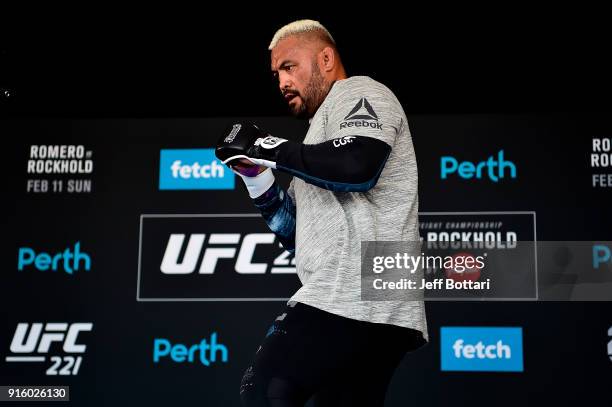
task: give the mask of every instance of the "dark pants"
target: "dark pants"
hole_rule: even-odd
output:
[[[421,332],[393,325],[372,323],[345,318],[301,303],[287,304],[284,311],[274,322],[255,355],[253,363],[246,371],[242,379],[240,394],[243,405],[247,407],[256,406],[285,407],[302,406],[312,397],[316,407],[331,406],[383,406],[388,385],[396,368],[405,354],[425,344]]]

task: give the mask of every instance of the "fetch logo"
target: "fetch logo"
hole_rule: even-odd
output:
[[[340,130],[349,127],[368,127],[382,130],[382,124],[378,122],[378,117],[370,104],[364,96],[359,101],[346,117],[343,119],[344,121],[340,123]]]
[[[471,178],[481,179],[486,175],[492,182],[497,182],[501,179],[505,178],[506,174],[506,169],[508,169],[510,174],[510,178],[516,178],[516,167],[514,162],[504,160],[504,150],[500,150],[497,155],[497,160],[494,156],[490,156],[487,161],[482,161],[478,163],[473,163],[469,161],[464,161],[460,163],[457,159],[451,156],[445,156],[441,157],[441,179],[447,179],[450,174],[457,173],[462,179],[473,179]]]
[[[523,372],[522,328],[454,327],[441,327],[441,371],[494,371]]]
[[[76,242],[73,250],[67,247],[64,251],[53,254],[42,252],[37,253],[34,249],[27,247],[20,248],[18,254],[18,271],[24,271],[30,266],[39,271],[46,271],[50,270],[54,272],[62,270],[71,275],[76,271],[79,271],[83,267],[85,271],[90,271],[91,265],[91,260],[89,255],[80,251],[80,242]]]
[[[173,345],[168,339],[160,338],[154,339],[153,350],[153,362],[157,364],[164,358],[169,358],[176,363],[193,363],[198,362],[207,367],[213,363],[217,362],[217,358],[218,352],[220,352],[221,362],[226,364],[228,360],[228,351],[226,346],[217,343],[217,333],[213,332],[210,336],[210,340],[204,339],[201,342],[188,346],[178,343]]]
[[[169,149],[160,151],[160,167],[159,190],[183,190],[234,189],[235,183],[234,173],[231,171],[216,158],[214,154],[214,149]]]
[[[593,259],[593,268],[598,270],[601,265],[612,261],[612,256],[611,249],[604,245],[594,245],[592,249]]]

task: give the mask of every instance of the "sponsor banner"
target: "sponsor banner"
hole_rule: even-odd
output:
[[[517,168],[515,163],[505,158],[504,150],[502,149],[488,157],[486,160],[475,162],[465,160],[461,161],[457,157],[451,156],[442,156],[440,160],[440,179],[445,180],[454,177],[465,180],[487,180],[496,183],[510,179],[517,179]]]
[[[162,364],[194,364],[209,367],[218,364],[224,364],[228,362],[229,356],[227,347],[219,342],[217,332],[212,332],[209,338],[204,338],[193,343],[185,344],[166,338],[154,338],[153,343],[153,362],[155,365]]]
[[[10,344],[9,352],[4,359],[7,365],[14,366],[19,365],[18,369],[40,369],[46,376],[72,376],[77,375],[81,369],[87,348],[85,341],[86,332],[92,331],[94,323],[40,322],[30,323],[21,321],[17,326]]]
[[[85,194],[93,192],[93,185],[91,177],[94,170],[93,151],[82,145],[37,145],[29,145],[26,169],[27,176],[25,183],[26,192],[33,194]]]
[[[300,287],[295,268],[295,261],[292,255],[284,250],[274,234],[269,229],[259,214],[207,214],[203,215],[141,215],[137,300],[215,301],[236,300],[286,300]]]
[[[235,175],[230,168],[221,163],[216,157],[213,148],[207,149],[166,149],[160,151],[159,190],[221,190],[234,189],[235,183]]]
[[[412,283],[423,291],[422,295],[428,300],[534,300],[538,299],[537,275],[538,271],[536,234],[536,212],[424,212],[419,214],[419,227],[422,243],[420,254],[422,261],[419,265],[424,277]]]
[[[441,346],[440,350],[442,371],[477,371],[500,372],[523,372],[524,368],[523,359],[523,351],[522,328],[518,327],[441,327]]]
[[[17,270],[20,272],[30,272],[34,271],[73,275],[85,271],[87,272],[91,270],[91,256],[81,249],[81,243],[77,241],[74,245],[70,245],[64,250],[53,253],[47,252],[30,247],[20,247],[18,250]]]
[[[612,363],[612,325],[608,330],[608,335],[609,343],[608,341],[607,352],[610,360]]]
[[[612,241],[546,241],[538,242],[539,276],[539,292],[541,300],[566,301],[612,301]]]
[[[612,138],[608,137],[593,137],[592,139],[590,157],[590,167],[592,172],[591,179],[591,186],[594,188],[608,188],[612,187]]]

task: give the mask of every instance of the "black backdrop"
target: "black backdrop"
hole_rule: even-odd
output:
[[[5,191],[12,204],[5,218],[7,242],[3,246],[0,384],[70,384],[73,405],[121,405],[135,403],[193,405],[238,405],[237,389],[242,372],[283,302],[242,301],[208,302],[137,301],[141,215],[254,213],[240,185],[230,191],[159,191],[159,149],[212,147],[219,130],[233,117],[251,117],[276,135],[299,138],[307,125],[282,116],[285,112],[267,70],[267,42],[276,27],[302,14],[249,18],[227,13],[199,23],[165,26],[149,21],[128,34],[127,25],[85,18],[79,23],[45,31],[13,30],[3,54],[2,99]],[[463,20],[420,12],[405,17],[377,11],[316,15],[335,35],[351,74],[368,74],[393,88],[408,114],[419,165],[420,211],[536,211],[538,240],[609,240],[610,189],[591,187],[592,169],[589,162],[593,137],[611,137],[609,102],[597,97],[610,89],[595,15],[587,29],[564,30],[564,18],[548,18],[549,26],[540,26],[537,14],[515,11],[507,21],[492,13],[487,19]],[[427,304],[431,344],[405,358],[389,390],[388,405],[472,405],[607,404],[612,364],[607,354],[610,302],[507,302],[485,303],[436,302]],[[519,373],[440,372],[439,328],[443,326],[517,326],[523,328],[525,372]],[[5,361],[18,322],[94,322],[93,330],[78,337],[88,347],[77,376],[47,377],[41,364],[10,364]],[[93,181],[91,194],[36,194],[26,192],[26,163],[31,144],[81,144],[93,152],[94,172],[81,177]],[[208,367],[197,364],[153,363],[152,352],[154,337],[190,345],[214,332],[229,351],[229,361]],[[68,273],[17,272],[17,252],[24,246],[55,253],[78,241],[93,260],[90,272]],[[439,158],[445,154],[476,163],[501,150],[517,167],[517,179],[496,183],[485,180],[439,179]]]

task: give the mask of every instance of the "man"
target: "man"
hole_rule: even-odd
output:
[[[220,138],[216,155],[241,176],[254,203],[286,249],[295,254],[297,273],[303,285],[291,298],[271,327],[242,380],[240,392],[244,406],[300,406],[313,396],[317,406],[382,406],[390,379],[405,353],[421,346],[428,340],[423,301],[362,301],[360,286],[360,250],[362,241],[418,241],[417,167],[406,116],[399,102],[389,89],[368,77],[347,77],[333,38],[320,23],[310,20],[300,20],[281,28],[274,36],[270,46],[272,72],[278,79],[281,92],[295,117],[309,118],[310,126],[302,144],[271,136],[251,124],[237,123]],[[286,192],[275,182],[272,169],[288,172],[294,176]]]

